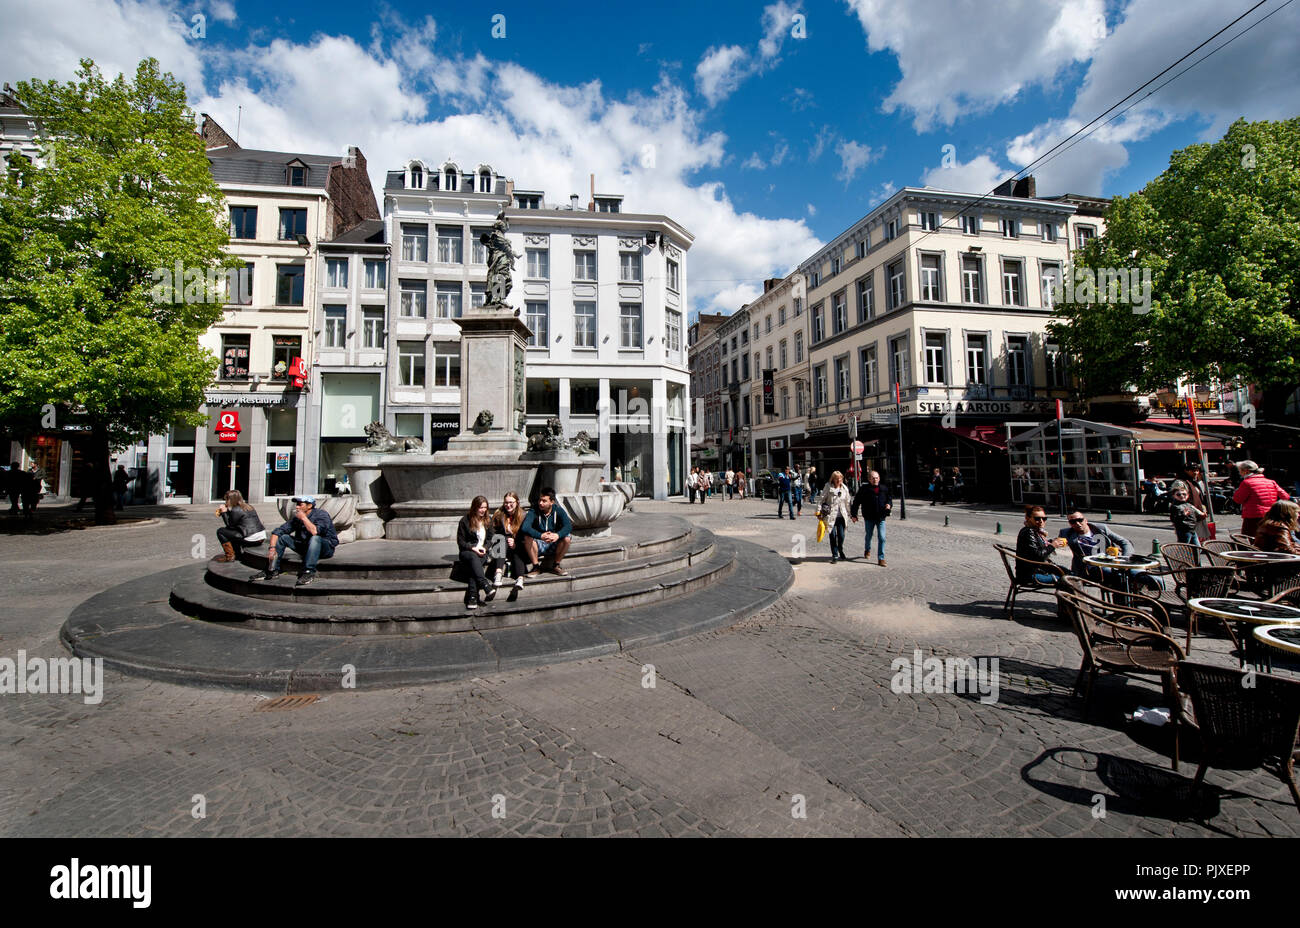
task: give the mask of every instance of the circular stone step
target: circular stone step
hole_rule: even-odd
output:
[[[100,658],[114,670],[187,685],[236,687],[268,692],[294,692],[417,685],[612,653],[728,626],[776,601],[794,579],[787,559],[765,548],[732,538],[717,538],[714,555],[731,568],[694,581],[681,580],[680,596],[603,613],[511,627],[489,627],[483,616],[475,616],[478,628],[418,634],[286,634],[237,623],[207,622],[184,616],[167,605],[171,588],[194,574],[193,564],[127,582],[88,599],[76,608],[61,630],[60,639],[77,657]],[[371,631],[352,624],[347,631]]]

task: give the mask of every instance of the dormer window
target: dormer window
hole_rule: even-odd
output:
[[[458,169],[453,164],[444,165],[443,172],[443,190],[450,192],[454,192],[458,190]]]
[[[422,166],[418,164],[412,164],[409,168],[409,178],[408,187],[411,189],[424,189],[424,171]]]
[[[484,169],[480,169],[478,177],[478,192],[483,193],[492,193],[492,176],[490,170]]]
[[[596,211],[604,213],[617,213],[621,212],[621,198],[607,197],[595,197]]]
[[[307,185],[307,167],[301,160],[295,160],[287,165],[287,182],[289,186],[304,187]]]

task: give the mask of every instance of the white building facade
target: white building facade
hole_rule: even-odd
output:
[[[694,237],[668,216],[622,213],[621,197],[595,194],[585,210],[572,198],[564,209],[547,204],[543,191],[520,191],[487,164],[465,170],[450,160],[432,166],[418,160],[388,174],[384,199],[385,220],[392,247],[389,288],[390,343],[386,417],[395,434],[423,437],[435,451],[460,431],[459,317],[465,307],[485,301],[486,253],[478,238],[504,209],[517,259],[509,299],[533,332],[528,349],[526,429],[540,432],[550,417],[559,417],[567,437],[586,431],[595,450],[608,461],[607,477],[636,483],[639,495],[661,498],[682,492],[688,449],[689,376],[686,365],[687,253]]]

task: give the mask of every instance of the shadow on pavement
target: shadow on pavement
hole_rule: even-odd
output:
[[[1098,810],[1175,821],[1194,819],[1212,830],[1222,832],[1209,821],[1220,813],[1221,799],[1246,795],[1205,783],[1194,797],[1192,778],[1148,764],[1104,753],[1097,753],[1070,747],[1056,747],[1047,750],[1021,769],[1021,780],[1041,792],[1064,802],[1091,808],[1093,816],[1100,817]],[[1104,799],[1104,806],[1097,800],[1098,795]]]

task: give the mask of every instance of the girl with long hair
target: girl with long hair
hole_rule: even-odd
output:
[[[216,511],[216,515],[223,520],[223,526],[217,530],[217,537],[224,554],[215,558],[216,562],[234,562],[242,551],[243,546],[265,540],[265,529],[254,507],[246,502],[239,490],[231,490],[224,495],[223,503]]]
[[[488,542],[491,526],[487,498],[480,495],[474,498],[466,514],[460,521],[457,531],[457,538],[460,562],[469,573],[465,598],[465,608],[472,610],[479,607],[478,592],[484,592],[484,602],[490,602],[496,595],[495,586],[485,577],[485,567],[489,559]]]
[[[505,558],[493,558],[492,564],[494,571],[494,584],[499,586],[502,582],[507,561],[515,578],[514,586],[516,590],[523,588],[526,569],[522,545],[517,536],[524,520],[524,512],[517,493],[510,491],[505,494],[501,508],[494,513],[492,518],[493,526],[492,545],[495,552],[505,551]]]

